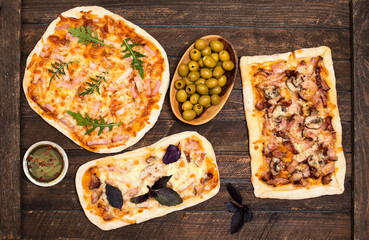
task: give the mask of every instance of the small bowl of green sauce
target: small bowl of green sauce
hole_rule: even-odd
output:
[[[23,161],[23,169],[25,174],[30,181],[38,186],[47,187],[55,185],[61,181],[65,176],[68,169],[68,158],[65,152],[58,144],[48,141],[42,141],[34,144],[27,150],[24,156]]]

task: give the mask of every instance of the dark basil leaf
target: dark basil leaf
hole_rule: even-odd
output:
[[[225,204],[229,212],[234,213],[239,209],[239,207],[233,203],[231,202],[227,202],[223,203]]]
[[[253,218],[253,214],[251,210],[248,206],[245,205],[243,208],[244,217],[244,221],[250,222],[250,220],[251,222]]]
[[[155,191],[157,194],[157,196],[155,198],[160,204],[168,206],[174,206],[182,203],[183,201],[179,194],[177,192],[170,188],[165,187]]]
[[[135,197],[134,197],[129,200],[133,203],[137,204],[142,203],[148,200],[149,196],[149,193],[148,193]]]
[[[156,198],[157,197],[157,193],[155,191],[151,191],[151,188],[149,192],[149,197],[152,198]]]
[[[244,223],[243,218],[243,211],[240,209],[233,214],[231,224],[231,234],[236,233],[242,227]]]
[[[242,197],[238,189],[237,189],[230,183],[228,183],[226,184],[227,190],[231,196],[235,201],[241,205],[242,205]]]
[[[166,187],[167,183],[170,179],[172,175],[168,176],[165,176],[158,179],[151,188],[154,190],[157,190],[161,188]]]
[[[178,146],[172,145],[171,144],[167,147],[166,152],[163,158],[163,163],[165,164],[169,164],[178,161],[181,155],[181,152]]]
[[[121,209],[121,208],[123,204],[123,200],[121,191],[117,188],[109,184],[106,184],[106,193],[108,201],[111,206],[115,208]]]

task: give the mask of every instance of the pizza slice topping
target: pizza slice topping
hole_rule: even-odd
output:
[[[329,84],[326,80],[328,73],[324,66],[323,58],[319,56],[311,58],[301,58],[294,61],[282,61],[261,63],[253,66],[252,81],[255,99],[255,112],[263,123],[262,134],[264,163],[258,172],[259,178],[267,184],[277,186],[291,183],[305,187],[314,183],[328,184],[331,180],[331,176],[335,170],[334,162],[337,158],[335,147],[336,138],[335,131],[332,125],[332,111],[336,106],[329,103],[329,98],[327,93],[330,89]]]

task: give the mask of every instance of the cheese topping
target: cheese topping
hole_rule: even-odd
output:
[[[164,69],[168,68],[160,51],[153,43],[140,35],[123,21],[114,19],[109,16],[100,17],[90,12],[82,12],[81,18],[64,17],[60,14],[54,33],[47,38],[41,51],[38,55],[34,53],[30,62],[27,67],[27,71],[31,72],[30,83],[26,92],[27,98],[37,104],[42,111],[38,112],[44,117],[55,120],[59,125],[73,134],[73,139],[86,149],[93,151],[103,148],[110,148],[123,145],[149,123],[149,118],[153,109],[160,109],[158,103],[162,94],[158,92],[162,79]],[[110,132],[108,128],[104,129],[102,134],[98,135],[99,128],[95,129],[92,133],[85,135],[90,126],[79,126],[74,118],[65,111],[80,112],[84,117],[85,114],[94,119],[104,118],[106,123],[121,123],[120,127],[115,125]],[[139,44],[131,48],[144,56],[139,59],[143,61],[144,79],[142,79],[137,69],[132,69],[132,57],[123,58],[125,47],[121,46],[123,40],[131,38],[130,42]],[[85,44],[71,34],[68,28],[78,28],[82,26],[91,27],[93,37],[96,32],[98,39],[113,47],[91,43]],[[87,88],[92,87],[87,83],[94,83],[93,80],[105,74],[105,78],[98,84],[99,91],[95,90],[89,94],[82,94]],[[66,64],[63,69],[65,74],[61,73],[55,74],[57,64]]]
[[[298,186],[306,187],[315,184],[328,184],[331,180],[331,175],[335,170],[334,163],[337,159],[335,144],[337,139],[331,121],[333,117],[332,110],[337,107],[329,102],[328,92],[332,83],[327,82],[328,71],[325,69],[322,57],[318,56],[311,58],[291,58],[287,61],[266,62],[253,65],[251,73],[254,97],[256,104],[254,113],[258,120],[263,123],[261,142],[265,143],[263,149],[264,163],[257,173],[260,179],[270,185],[275,186],[292,183]]]
[[[189,137],[171,144],[178,146],[181,152],[180,159],[174,163],[166,164],[163,163],[163,158],[166,151],[166,147],[157,147],[153,146],[146,150],[147,154],[144,158],[131,157],[122,159],[117,159],[111,158],[98,161],[84,173],[82,180],[82,186],[84,190],[84,199],[88,203],[87,210],[94,214],[99,216],[106,221],[116,220],[118,219],[130,223],[130,217],[142,212],[167,207],[162,205],[154,199],[150,198],[145,202],[137,204],[130,202],[130,199],[148,193],[148,186],[152,186],[160,178],[166,176],[172,176],[168,182],[167,186],[177,192],[183,200],[184,203],[195,197],[202,198],[202,196],[217,187],[219,183],[219,176],[215,161],[213,158],[205,153],[201,140],[194,137]],[[115,208],[110,205],[105,190],[107,183],[117,188],[121,191],[123,198],[123,205],[121,209]],[[97,178],[100,183],[97,185],[92,184]]]

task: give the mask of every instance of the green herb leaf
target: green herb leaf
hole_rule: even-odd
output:
[[[100,115],[100,119],[91,119],[85,112],[85,116],[84,118],[80,112],[65,111],[70,115],[77,121],[77,125],[82,126],[92,126],[86,131],[85,135],[87,135],[94,131],[98,126],[100,129],[98,133],[98,137],[102,133],[104,128],[106,127],[110,128],[109,129],[110,132],[114,126],[119,126],[121,125],[120,121],[119,123],[106,123],[104,119]]]
[[[107,198],[109,203],[112,207],[117,208],[121,210],[123,203],[123,199],[121,191],[116,187],[113,186],[109,184],[106,184],[105,190]]]
[[[99,40],[98,37],[97,32],[95,31],[93,36],[92,30],[89,25],[85,30],[85,27],[84,26],[80,26],[80,29],[78,26],[74,28],[68,28],[68,31],[74,36],[72,37],[77,37],[79,38],[78,43],[84,43],[82,44],[87,45],[91,42],[92,42],[94,47],[95,46],[98,44],[101,46],[114,47],[105,43],[104,44],[104,40]]]
[[[169,176],[165,176],[158,179],[151,188],[153,189],[151,190],[157,190],[161,188],[166,187],[167,183],[170,179],[173,176],[171,175]]]
[[[182,203],[183,201],[179,194],[171,188],[165,187],[156,191],[157,195],[155,198],[160,204],[168,206],[174,206]]]
[[[122,47],[124,46],[126,47],[125,50],[122,50],[123,54],[124,52],[125,54],[123,57],[123,59],[131,56],[132,58],[132,64],[131,62],[132,69],[137,69],[142,79],[144,79],[143,61],[137,58],[145,57],[145,55],[144,55],[139,52],[133,50],[132,48],[139,45],[139,43],[134,43],[130,44],[127,42],[131,40],[131,38],[128,38],[123,40]]]
[[[110,68],[110,65],[107,70],[104,72],[102,76],[100,76],[96,75],[95,78],[90,77],[90,80],[91,78],[92,82],[86,82],[89,87],[90,85],[90,88],[86,88],[83,90],[86,90],[78,95],[80,96],[84,96],[88,94],[92,94],[96,88],[97,93],[100,94],[99,86],[103,79],[106,82],[105,76],[107,75]]]
[[[147,193],[136,197],[131,198],[130,200],[132,203],[139,204],[144,202],[147,201],[148,197],[149,199],[149,194]]]
[[[50,79],[49,82],[49,88],[51,84],[51,82],[55,76],[56,77],[59,78],[61,74],[62,75],[66,75],[64,68],[67,67],[68,70],[69,68],[69,66],[68,65],[73,63],[76,62],[80,62],[78,61],[70,61],[66,63],[62,62],[61,63],[57,62],[51,63],[52,68],[55,68],[53,69],[48,69],[49,72],[53,74]]]

